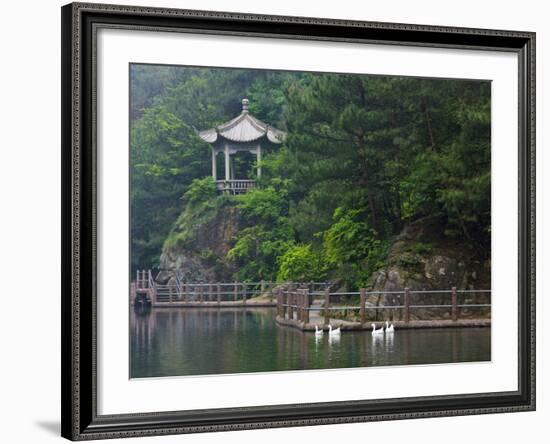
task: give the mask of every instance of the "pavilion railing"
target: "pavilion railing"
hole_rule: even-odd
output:
[[[226,192],[233,194],[241,194],[245,193],[251,189],[255,188],[256,184],[256,180],[216,180],[216,186],[219,191]]]

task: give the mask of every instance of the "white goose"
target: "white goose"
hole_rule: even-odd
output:
[[[372,334],[373,336],[383,334],[384,332],[384,330],[382,326],[380,329],[376,329],[376,327],[374,323],[372,323],[372,329],[373,327]]]
[[[388,333],[394,333],[394,326],[392,323],[390,326],[388,321],[387,321],[385,322],[386,326],[385,332]]]
[[[319,326],[315,325],[315,335],[316,337],[320,337],[323,336],[324,332],[323,329],[318,329],[318,327]]]
[[[339,328],[333,330],[331,324],[329,324],[329,336],[333,336],[332,337],[336,336],[340,336],[341,331],[341,327],[337,327]]]

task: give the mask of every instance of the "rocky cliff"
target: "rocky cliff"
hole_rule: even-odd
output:
[[[427,217],[406,225],[399,235],[392,239],[387,257],[383,266],[372,275],[366,290],[379,293],[368,298],[368,303],[375,305],[403,306],[403,288],[411,289],[411,304],[450,305],[450,289],[455,286],[458,290],[491,290],[491,269],[490,258],[483,256],[484,248],[478,249],[445,235],[443,222],[434,217]],[[164,245],[161,257],[161,271],[157,277],[158,282],[165,283],[173,279],[177,272],[185,282],[231,282],[237,266],[228,258],[228,252],[234,245],[236,237],[245,224],[240,210],[232,200],[220,195],[199,204],[189,205],[184,209]],[[450,315],[450,309],[416,308],[411,311],[411,318],[445,317]],[[459,294],[459,304],[490,303],[490,294],[473,292]],[[403,319],[403,309],[389,309],[384,313],[377,311],[383,319]],[[486,315],[483,311],[471,312],[465,307],[461,313],[462,317]],[[444,292],[427,295],[415,295],[413,290],[444,290]]]
[[[384,267],[376,271],[371,278],[368,290],[385,292],[400,291],[407,287],[413,290],[438,290],[456,288],[460,290],[491,289],[491,269],[490,258],[482,257],[480,252],[444,235],[440,221],[436,218],[424,218],[406,226],[400,234],[393,241]],[[412,296],[411,304],[450,304],[449,294],[436,294],[432,296]],[[386,294],[382,293],[379,297],[371,297],[369,302],[374,304],[395,305],[402,305],[402,295]],[[490,295],[478,293],[459,294],[459,303],[488,302]],[[411,318],[424,317],[432,310],[424,309],[416,309],[411,312]],[[402,310],[395,310],[389,314],[392,319],[402,319]],[[462,309],[462,315],[466,317],[469,313],[468,309]],[[444,315],[448,314],[448,310],[442,310]]]
[[[228,204],[221,199],[214,199],[206,204],[198,206],[189,206],[183,211],[164,245],[160,260],[161,271],[156,279],[160,282],[167,282],[178,272],[185,281],[197,282],[202,281],[211,282],[229,281],[235,270],[235,266],[227,257],[227,253],[233,245],[234,237],[241,227],[241,219],[239,209]]]

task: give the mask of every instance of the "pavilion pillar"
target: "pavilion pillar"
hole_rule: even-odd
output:
[[[260,165],[262,156],[261,149],[261,145],[259,144],[256,151],[257,155],[257,177],[259,178],[261,175],[261,167]]]
[[[224,154],[225,156],[225,180],[228,181],[230,180],[230,163],[229,148],[228,144],[225,144]]]
[[[215,149],[213,147],[212,149],[212,176],[214,181],[218,180],[217,179],[217,168],[216,159],[217,153]]]

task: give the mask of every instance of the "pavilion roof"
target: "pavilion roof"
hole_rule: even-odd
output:
[[[210,129],[198,132],[201,139],[209,143],[215,143],[221,137],[234,142],[252,142],[265,137],[272,143],[279,144],[284,140],[286,133],[263,122],[251,115],[248,110],[248,99],[242,99],[243,108],[241,114],[227,122]]]

